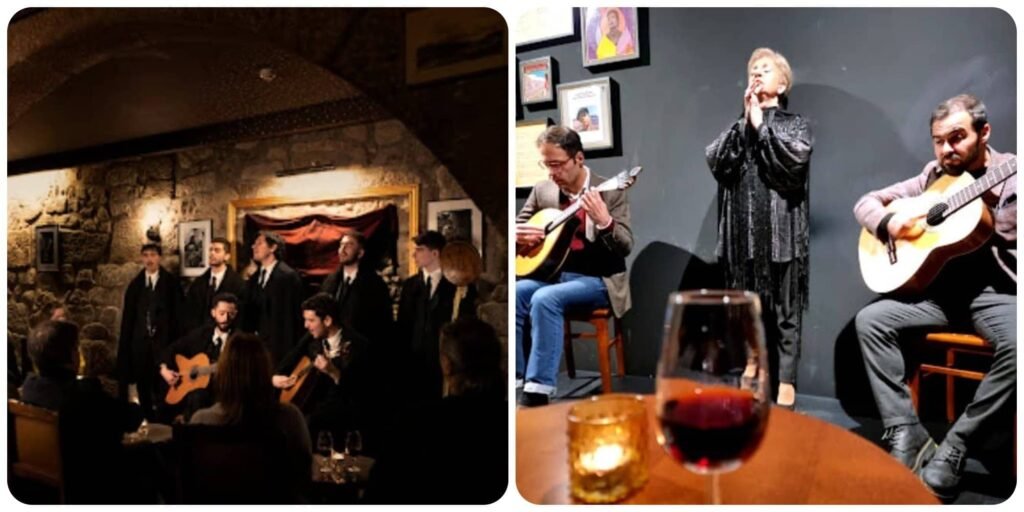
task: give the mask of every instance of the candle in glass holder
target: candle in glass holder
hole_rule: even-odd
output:
[[[602,395],[578,404],[571,409],[569,415],[569,449],[570,489],[574,498],[587,503],[609,503],[619,501],[644,485],[649,477],[646,464],[647,438],[646,412],[642,398],[634,396],[618,395]]]

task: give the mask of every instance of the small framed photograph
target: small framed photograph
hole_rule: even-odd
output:
[[[554,100],[554,80],[551,56],[545,56],[539,58],[522,61],[519,66],[521,91],[521,101],[523,105],[549,102]]]
[[[579,134],[583,147],[587,150],[612,148],[614,143],[611,96],[611,81],[609,77],[600,78],[557,85],[561,125],[571,128]]]
[[[541,181],[548,178],[547,169],[537,164],[540,160],[536,142],[539,136],[552,124],[549,118],[516,122],[515,135],[516,159],[516,175],[515,186],[519,188],[532,187]]]
[[[36,266],[37,271],[59,271],[59,226],[55,225],[48,226],[40,226],[36,228],[36,251],[37,253]]]
[[[582,61],[584,67],[588,67],[640,58],[638,15],[638,9],[634,7],[585,7],[580,9]]]
[[[209,266],[208,255],[212,237],[212,220],[200,220],[180,223],[178,227],[179,250],[181,265],[181,275],[187,277],[194,277],[203,274]]]
[[[528,8],[524,8],[518,18],[515,27],[515,43],[516,47],[534,45],[541,46],[541,43],[549,44],[557,41],[575,36],[575,8],[557,5]]]
[[[483,254],[482,227],[482,213],[474,204],[471,199],[436,201],[428,203],[428,229],[437,231],[444,235],[448,242],[459,240],[470,242]]]
[[[428,8],[409,12],[405,18],[406,84],[417,84],[465,75],[491,69],[507,68],[507,50],[508,32],[503,17],[497,11],[481,8]]]

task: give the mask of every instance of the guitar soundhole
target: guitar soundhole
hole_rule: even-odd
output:
[[[949,207],[947,203],[940,203],[933,206],[929,211],[927,217],[927,223],[931,226],[935,226],[941,223],[945,220],[944,215]]]

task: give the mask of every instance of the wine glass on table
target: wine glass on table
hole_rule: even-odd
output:
[[[334,444],[332,433],[329,431],[319,431],[317,436],[316,445],[317,452],[323,457],[323,463],[320,468],[321,472],[330,472],[330,466],[332,462],[331,458]]]
[[[737,290],[698,290],[671,294],[668,301],[664,339],[657,374],[656,406],[660,427],[657,440],[668,453],[690,471],[707,476],[709,503],[721,504],[717,475],[736,469],[756,451],[764,435],[770,408],[768,370],[760,303],[756,294]]]

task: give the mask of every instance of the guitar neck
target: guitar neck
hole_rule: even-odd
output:
[[[947,215],[960,209],[964,206],[982,195],[989,190],[1016,174],[1016,160],[1012,159],[1007,161],[995,168],[990,170],[982,177],[970,185],[953,194],[945,201],[950,206]]]
[[[578,211],[582,206],[582,196],[569,206],[557,217],[550,222],[545,227],[545,234],[549,234],[559,226],[566,222],[570,219],[575,216]],[[602,183],[596,187],[592,187],[590,190],[595,190],[599,192],[603,192],[616,189],[617,185],[616,180],[612,179]]]

